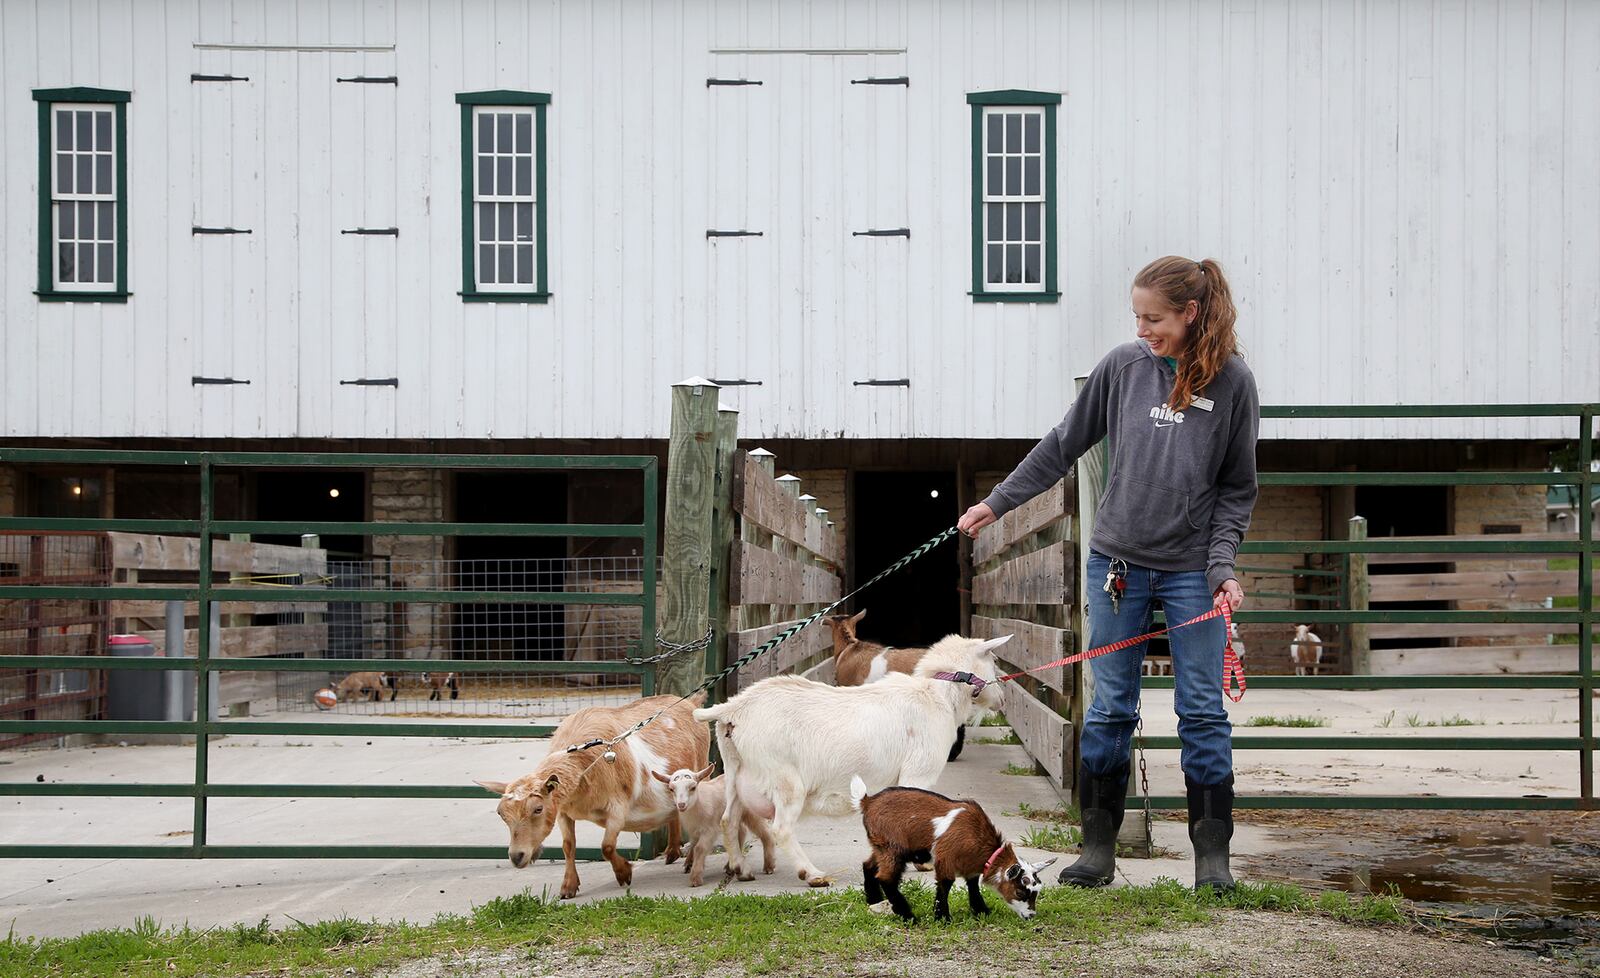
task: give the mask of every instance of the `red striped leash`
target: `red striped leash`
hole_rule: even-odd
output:
[[[1010,681],[1025,675],[1071,664],[1129,648],[1177,629],[1219,617],[1225,620],[1225,640],[1222,685],[1224,694],[1235,703],[1240,702],[1247,690],[1247,682],[1242,663],[1232,643],[1231,608],[1221,606],[1187,621],[1101,647],[1091,649],[1033,668],[1001,676],[990,682],[967,672],[940,672],[934,674],[934,678],[974,685],[974,697],[988,684]]]

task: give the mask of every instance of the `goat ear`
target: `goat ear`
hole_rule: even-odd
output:
[[[848,619],[848,623],[852,628],[862,620],[867,613],[865,609],[863,609]]]
[[[1013,636],[1010,634],[1005,635],[983,641],[979,646],[978,652],[991,652],[1007,643]]]
[[[702,781],[709,777],[714,771],[715,765],[708,765],[702,770],[695,772],[695,778],[696,782]]]
[[[1024,869],[1020,863],[1013,863],[1007,870],[1005,876],[1006,880],[1014,881],[1020,878]]]
[[[1051,857],[1032,867],[1035,872],[1041,873],[1047,868],[1057,861],[1057,857]]]
[[[508,783],[492,781],[476,780],[474,783],[482,787],[487,791],[496,795],[504,795],[508,787]]]
[[[670,784],[671,779],[657,771],[651,769],[649,772],[654,779],[666,784]]]
[[[546,782],[542,788],[543,793],[547,795],[551,793],[558,787],[559,783],[558,776],[552,775]]]

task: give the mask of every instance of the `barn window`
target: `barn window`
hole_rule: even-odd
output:
[[[457,94],[462,113],[463,300],[468,301],[544,302],[548,300],[546,238],[546,108],[551,98],[546,93],[493,91]]]
[[[37,296],[43,301],[127,301],[127,238],[126,107],[130,93],[88,88],[34,90],[33,96],[38,105],[39,143],[39,243]]]
[[[1010,90],[967,94],[972,114],[972,295],[976,301],[1054,302],[1058,298],[1056,268],[1055,114],[1060,94]]]

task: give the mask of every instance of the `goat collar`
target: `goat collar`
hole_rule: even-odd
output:
[[[960,672],[938,672],[933,674],[934,679],[949,681],[972,685],[974,688],[972,694],[975,699],[990,682],[969,672],[962,671]]]
[[[1000,845],[991,855],[984,865],[983,874],[984,879],[988,877],[990,869],[994,862],[1000,855],[1007,845],[1003,840]]]

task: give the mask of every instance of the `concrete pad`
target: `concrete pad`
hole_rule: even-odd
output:
[[[164,924],[209,927],[268,920],[274,925],[344,916],[426,922],[441,913],[462,913],[494,896],[557,890],[564,867],[549,860],[519,872],[503,860],[100,860],[0,860],[0,925],[28,935],[64,936],[153,916]],[[453,784],[523,774],[544,754],[549,741],[421,738],[306,738],[228,737],[210,750],[210,774],[218,783],[250,781]],[[215,799],[208,809],[208,838],[219,844],[505,844],[506,834],[488,794],[483,800]],[[190,799],[6,798],[0,801],[0,843],[186,844],[193,819]],[[174,745],[15,751],[0,757],[0,780],[31,781],[40,773],[52,781],[172,782],[192,778],[194,751]],[[1012,815],[1021,803],[1046,809],[1062,802],[1045,779],[1002,774],[1007,765],[1028,763],[1021,747],[969,742],[959,760],[947,766],[938,788],[948,794],[979,799],[1009,839],[1022,836],[1031,824]],[[842,885],[859,885],[866,844],[860,820],[805,818],[799,836],[813,860]],[[713,891],[724,860],[713,856],[704,888],[691,890],[679,863],[667,867],[660,858],[635,867],[632,893],[689,896]],[[604,863],[581,863],[582,901],[613,897],[623,892]],[[738,892],[773,893],[806,888],[782,860],[776,874],[729,886]],[[600,828],[580,823],[579,845],[598,846]],[[974,728],[975,736],[1003,734],[1004,729]],[[625,833],[622,844],[633,847],[638,837]]]

